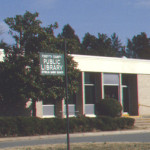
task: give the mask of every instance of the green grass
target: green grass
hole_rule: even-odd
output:
[[[81,144],[71,144],[70,146],[70,150],[149,150],[150,148],[150,143],[81,143],[83,144],[79,143]],[[67,148],[66,149],[66,144],[61,144],[57,145],[53,144],[55,145],[46,145],[36,146],[20,147],[11,148],[11,150],[66,150]],[[8,149],[2,149],[5,150],[10,150],[10,148],[6,148]]]

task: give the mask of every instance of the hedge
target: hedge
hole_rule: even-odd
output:
[[[0,137],[9,136],[22,136],[41,135],[46,135],[55,134],[66,133],[66,126],[67,122],[66,119],[52,118],[47,118],[43,119],[34,117],[0,117]],[[83,117],[74,117],[69,119],[69,127],[70,133],[79,132],[91,132],[96,130],[100,131],[117,130],[121,129],[132,128],[134,125],[134,119],[132,118],[114,118],[106,116],[103,116],[94,118],[90,118],[82,116]]]

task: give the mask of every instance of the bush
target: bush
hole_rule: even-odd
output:
[[[57,134],[66,133],[67,126],[67,122],[66,119],[52,118],[43,119],[34,117],[0,117],[0,137],[9,136],[25,136],[36,135],[40,135]],[[112,130],[120,129],[129,128],[133,127],[134,123],[134,119],[130,118],[114,118],[106,116],[93,118],[90,118],[82,116],[83,117],[77,117],[71,118],[69,119],[70,127],[69,129],[70,133],[77,132],[89,132],[97,130],[105,131]]]
[[[120,117],[121,115],[122,107],[121,105],[117,100],[113,99],[102,99],[104,100],[100,100],[97,104],[96,102],[95,108],[96,106],[96,113],[97,115],[101,115],[113,117]]]
[[[18,135],[25,135],[23,136],[31,135],[35,135],[40,134],[41,123],[41,119],[34,117],[16,117],[17,124],[18,130]]]
[[[118,128],[122,129],[131,128],[135,125],[134,124],[135,120],[132,118],[127,118],[123,117],[121,118],[116,118],[116,121]]]
[[[56,127],[57,127],[55,122],[54,119],[50,118],[52,119],[47,118],[43,118],[45,119],[42,119],[41,126],[41,134],[48,134],[46,135],[50,134],[58,132],[57,131]]]
[[[5,117],[1,117],[0,120],[0,136],[14,136],[18,135],[18,130],[17,123],[16,119],[12,117],[8,117],[4,118]]]
[[[60,133],[58,132],[62,133],[65,133],[66,132],[67,124],[67,120],[65,119],[55,118],[54,120],[55,128],[54,126],[55,130],[56,128],[55,133]]]
[[[98,118],[93,119],[93,123],[94,121],[93,125],[94,123],[93,128],[94,128],[98,130],[103,130],[104,132],[105,125],[101,118],[100,117],[96,117]]]
[[[86,117],[82,116],[78,117],[70,118],[69,120],[70,132],[83,132],[92,131],[93,128],[91,124],[92,124],[92,122],[91,118]]]
[[[114,118],[107,116],[102,116],[104,117],[100,117],[104,125],[101,129],[101,130],[105,131],[109,131],[118,129],[118,128],[117,124]]]

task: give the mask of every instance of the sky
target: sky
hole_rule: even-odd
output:
[[[11,44],[13,41],[11,37],[8,33],[9,29],[7,25],[3,21],[8,17],[14,17],[17,15],[23,15],[27,11],[32,13],[37,12],[39,13],[39,18],[42,22],[42,26],[47,26],[56,22],[58,22],[59,28],[55,30],[55,35],[62,32],[64,25],[69,24],[74,29],[75,33],[80,38],[81,42],[87,32],[97,37],[98,33],[106,34],[110,37],[115,31],[121,41],[125,45],[127,42],[127,38],[132,39],[136,35],[140,34],[141,32],[145,32],[149,38],[150,36],[150,0],[0,0],[0,24],[4,32],[0,37],[0,40],[4,40],[6,42]]]

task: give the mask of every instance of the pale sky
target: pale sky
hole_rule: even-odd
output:
[[[5,24],[3,20],[8,17],[14,17],[17,15],[23,15],[26,11],[35,12],[39,12],[39,19],[43,22],[43,26],[45,26],[58,22],[59,28],[55,32],[56,35],[62,32],[63,25],[70,24],[75,31],[75,32],[79,37],[81,42],[86,32],[88,32],[93,35],[97,36],[99,32],[106,34],[110,36],[115,32],[119,37],[122,43],[126,44],[127,39],[130,38],[130,39],[135,35],[139,34],[144,31],[150,38],[150,0],[0,0],[0,23],[3,27],[4,33],[0,37],[3,40],[8,43],[13,43],[8,33],[8,28]]]

